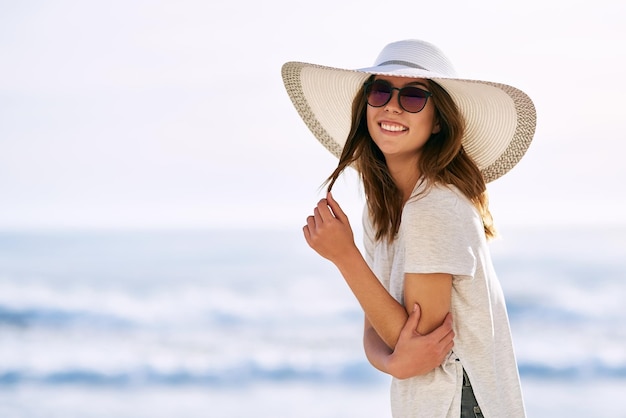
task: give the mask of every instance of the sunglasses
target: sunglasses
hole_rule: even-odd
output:
[[[432,93],[414,86],[408,86],[400,88],[393,87],[388,81],[379,79],[364,83],[365,89],[365,94],[368,105],[375,107],[381,107],[386,105],[391,99],[394,90],[398,90],[398,101],[401,108],[405,111],[411,113],[419,113],[425,106],[429,97],[432,96]]]

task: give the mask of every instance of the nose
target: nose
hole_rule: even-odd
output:
[[[390,99],[389,100],[385,106],[385,111],[396,113],[401,113],[403,110],[400,105],[400,100],[399,95],[400,89],[396,88],[392,88],[391,95]]]

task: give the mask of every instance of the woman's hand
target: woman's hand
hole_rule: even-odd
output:
[[[315,250],[318,254],[336,264],[346,257],[352,255],[357,248],[354,242],[354,236],[348,218],[339,205],[333,198],[331,193],[329,192],[326,199],[321,199],[315,208],[313,215],[307,218],[307,224],[303,228],[305,238],[309,246]]]
[[[452,348],[454,344],[453,340],[454,334],[452,327],[452,316],[449,312],[442,325],[430,333],[425,335],[420,334],[416,331],[421,315],[420,306],[416,303],[413,311],[409,316],[393,352],[387,358],[385,368],[388,373],[396,378],[403,379],[425,374],[441,365]]]

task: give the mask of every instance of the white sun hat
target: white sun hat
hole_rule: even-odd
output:
[[[301,62],[286,62],[282,68],[282,77],[287,92],[300,116],[317,139],[332,153],[339,158],[350,130],[352,104],[356,94],[366,80],[373,74],[431,79],[443,87],[453,99],[465,120],[465,133],[462,141],[464,149],[480,169],[486,182],[493,181],[506,173],[518,163],[528,148],[535,132],[536,112],[532,101],[527,94],[512,86],[494,82],[458,78],[452,65],[439,48],[427,42],[416,40],[405,40],[388,44],[379,55],[373,67],[352,70],[342,69]]]

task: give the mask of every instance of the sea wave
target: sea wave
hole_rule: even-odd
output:
[[[11,387],[42,385],[47,387],[68,386],[176,386],[219,387],[271,382],[300,382],[321,386],[329,384],[374,385],[387,378],[366,362],[362,347],[362,311],[336,270],[294,244],[294,240],[241,232],[235,237],[227,233],[197,234],[77,236],[0,236],[0,386]],[[626,319],[623,298],[626,267],[621,234],[586,236],[577,241],[552,235],[552,241],[538,239],[532,233],[520,243],[495,243],[494,260],[506,296],[521,377],[567,382],[595,378],[626,379],[626,334],[622,325]],[[604,252],[604,241],[612,243]]]
[[[366,384],[379,383],[383,377],[367,363],[355,362],[332,368],[282,366],[273,368],[251,363],[221,370],[185,370],[161,371],[150,368],[141,368],[134,370],[106,373],[101,371],[89,369],[73,369],[54,371],[47,373],[39,374],[23,370],[7,370],[0,373],[0,385],[7,386],[25,384],[52,385],[71,385],[118,386],[124,385],[135,386],[150,386],[154,385],[177,386],[183,385],[198,386],[215,386],[222,387],[232,385],[252,384],[266,382],[302,382],[323,384],[332,383]]]
[[[61,329],[67,327],[86,326],[100,328],[127,328],[132,326],[132,322],[115,315],[106,315],[85,311],[76,311],[41,307],[43,308],[18,308],[8,307],[0,305],[0,326],[9,328],[13,327],[20,328],[45,327],[50,328],[57,328]]]
[[[270,368],[251,363],[221,370],[188,370],[184,369],[164,371],[147,367],[124,371],[106,372],[85,368],[76,368],[39,374],[24,370],[6,370],[0,373],[0,386],[12,386],[31,384],[51,386],[64,385],[109,386],[139,386],[143,387],[158,386],[179,386],[222,387],[261,384],[265,382],[280,383],[335,384],[364,385],[377,385],[387,380],[387,376],[377,371],[367,362],[351,362],[338,367],[327,368],[319,367],[295,367],[286,365]],[[522,379],[527,378],[572,381],[588,379],[626,379],[626,365],[614,366],[601,363],[594,363],[579,367],[551,367],[544,364],[520,363],[519,368]]]

